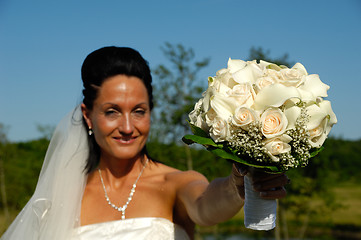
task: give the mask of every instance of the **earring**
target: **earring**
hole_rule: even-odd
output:
[[[88,134],[90,137],[93,133],[91,126],[90,128],[89,126]]]

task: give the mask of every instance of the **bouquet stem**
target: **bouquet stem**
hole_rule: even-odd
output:
[[[276,200],[268,200],[260,198],[259,192],[254,191],[252,184],[251,179],[247,174],[244,179],[245,181],[245,194],[244,217],[244,223],[247,228],[255,230],[270,230],[274,228],[276,224],[276,218],[277,204]]]

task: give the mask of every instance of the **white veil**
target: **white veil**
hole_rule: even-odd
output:
[[[80,209],[82,197],[86,181],[86,176],[84,169],[89,152],[87,138],[87,133],[82,122],[82,115],[80,105],[73,110],[59,123],[52,138],[46,154],[35,192],[32,197],[5,233],[0,240],[6,240],[35,239],[44,240],[69,239],[74,228],[80,225]]]

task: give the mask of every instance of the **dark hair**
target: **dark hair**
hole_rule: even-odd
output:
[[[99,89],[104,81],[109,78],[121,74],[137,77],[143,81],[148,93],[150,109],[153,109],[152,79],[148,62],[135,50],[130,48],[110,46],[111,47],[104,47],[94,51],[87,56],[84,61],[81,70],[81,75],[83,83],[83,102],[87,108],[87,109],[92,110],[94,101],[98,96]],[[88,137],[89,145],[89,156],[84,170],[88,173],[95,169],[99,162],[100,154],[100,147],[96,142],[93,135]],[[83,118],[84,126],[88,132],[88,126]],[[142,152],[146,153],[145,146]]]

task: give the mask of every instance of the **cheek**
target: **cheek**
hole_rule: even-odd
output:
[[[117,121],[106,121],[101,119],[97,119],[97,120],[93,122],[93,130],[95,134],[96,137],[96,135],[100,136],[104,136],[108,135],[112,132],[117,128]]]
[[[143,134],[147,135],[149,133],[151,124],[150,118],[146,119],[140,123],[140,132],[141,130]]]

